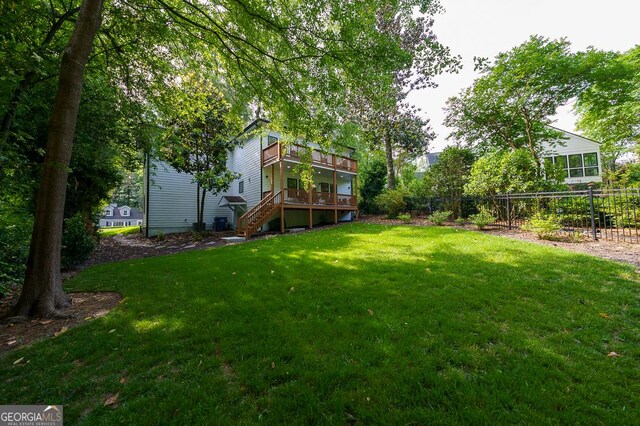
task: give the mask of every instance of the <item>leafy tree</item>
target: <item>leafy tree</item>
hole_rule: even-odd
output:
[[[433,191],[437,196],[448,199],[445,209],[453,212],[454,218],[460,217],[461,211],[460,200],[464,192],[464,188],[469,179],[469,174],[475,159],[473,152],[469,149],[455,146],[448,146],[442,152],[439,157],[437,162],[431,167],[428,173],[433,187]]]
[[[127,171],[121,172],[121,182],[113,192],[112,201],[119,205],[126,205],[130,207],[134,207],[139,209],[143,208],[144,203],[142,199],[143,195],[143,173],[142,168],[134,171]]]
[[[370,86],[363,91],[353,95],[351,106],[365,130],[365,136],[373,149],[380,149],[385,152],[387,172],[387,184],[390,189],[396,189],[396,167],[393,161],[402,153],[407,161],[426,153],[429,142],[436,137],[429,125],[429,120],[418,116],[420,110],[407,103],[407,97],[412,91],[436,86],[433,77],[445,72],[457,72],[460,67],[460,58],[452,56],[449,49],[438,42],[433,30],[433,15],[442,11],[438,2],[423,2],[421,12],[427,15],[416,18],[412,2],[400,1],[400,13],[389,13],[391,8],[380,8],[378,16],[378,27],[380,32],[398,40],[407,55],[401,66],[391,71],[383,82],[383,86]]]
[[[162,155],[177,171],[193,175],[194,181],[197,185],[197,196],[196,205],[198,230],[202,231],[206,192],[210,192],[214,195],[227,190],[233,180],[240,176],[227,168],[228,155],[240,142],[235,137],[241,129],[241,123],[238,116],[231,114],[231,105],[225,100],[224,95],[209,82],[186,78],[182,82],[175,95],[171,97],[171,107],[165,120],[166,131],[164,135],[167,141],[161,148]]]
[[[616,160],[627,151],[637,149],[640,139],[640,44],[624,53],[598,51],[592,49],[580,54],[586,66],[590,71],[588,75],[589,87],[580,94],[574,108],[579,116],[578,127],[589,137],[602,143],[601,152],[604,168],[616,171]]]
[[[374,155],[368,161],[364,162],[360,165],[358,176],[359,180],[359,196],[358,201],[360,210],[369,213],[375,213],[378,211],[376,203],[374,201],[376,196],[383,192],[386,185],[386,181],[387,173],[385,161],[379,156]]]
[[[541,190],[550,190],[563,186],[561,176],[550,168],[546,171],[546,179],[538,173],[536,162],[532,154],[526,148],[520,148],[512,151],[495,151],[478,159],[471,168],[468,182],[465,186],[465,193],[469,195],[488,196],[499,194],[527,192],[533,192]]]
[[[95,67],[104,67],[131,97],[146,101],[158,96],[176,69],[191,68],[198,73],[219,75],[233,92],[235,106],[255,101],[265,105],[273,124],[293,134],[323,143],[340,137],[349,95],[366,89],[373,92],[389,83],[388,76],[404,66],[413,54],[403,46],[399,37],[379,29],[378,19],[382,10],[384,17],[411,16],[415,5],[425,11],[436,1],[419,0],[403,2],[366,0],[355,2],[320,1],[294,4],[267,2],[211,2],[195,3],[184,0],[155,0],[109,3],[103,11],[103,0],[83,0],[77,15],[66,21],[65,31],[60,31],[60,43],[52,57],[60,61],[59,73],[52,74],[59,82],[48,131],[47,146],[42,168],[30,254],[22,293],[14,314],[19,315],[57,315],[57,309],[67,304],[60,280],[60,252],[63,216],[68,171],[77,120],[84,71],[93,49],[96,57],[114,59],[97,63]],[[21,16],[10,29],[22,28],[29,17],[28,13]],[[25,73],[12,80],[20,86]],[[54,6],[49,16],[58,16]]]
[[[447,101],[445,125],[454,128],[450,138],[465,142],[483,152],[495,150],[526,148],[533,157],[539,174],[542,170],[540,156],[541,144],[545,141],[552,142],[561,136],[560,132],[548,127],[558,108],[580,92],[586,86],[583,63],[570,52],[570,44],[566,39],[552,40],[538,36],[532,36],[527,42],[497,56],[493,64],[476,64],[482,69],[482,76],[475,81],[472,87],[463,90],[459,96]]]

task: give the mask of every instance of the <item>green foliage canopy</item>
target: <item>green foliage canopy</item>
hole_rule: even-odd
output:
[[[578,128],[591,138],[602,143],[601,152],[603,159],[603,165],[610,170],[616,170],[616,160],[623,154],[631,150],[637,150],[640,142],[640,44],[624,53],[600,51],[590,49],[582,54],[583,60],[590,70],[588,77],[590,83],[588,88],[580,94],[575,105],[575,111],[579,114]]]
[[[570,51],[570,44],[566,39],[552,40],[539,36],[532,36],[528,41],[507,52],[500,53],[493,63],[482,67],[482,76],[475,81],[472,87],[463,90],[459,96],[449,99],[447,103],[445,124],[454,129],[449,138],[465,142],[482,152],[498,149],[512,149],[526,148],[533,156],[539,170],[541,170],[540,153],[542,141],[552,142],[560,136],[560,132],[548,127],[558,108],[580,92],[585,86],[583,65]]]
[[[235,137],[239,132],[242,124],[240,118],[232,112],[231,105],[226,100],[223,93],[214,86],[212,82],[188,76],[181,79],[181,84],[173,89],[168,97],[169,107],[165,108],[166,113],[163,119],[165,130],[163,134],[165,141],[161,148],[162,157],[179,172],[191,174],[198,187],[197,209],[199,223],[203,223],[205,193],[210,192],[214,195],[227,190],[233,180],[240,176],[227,168],[228,155],[241,141]]]

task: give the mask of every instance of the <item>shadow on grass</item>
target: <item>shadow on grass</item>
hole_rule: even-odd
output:
[[[585,256],[454,229],[351,225],[329,230],[270,239],[217,249],[94,267],[70,283],[76,289],[118,290],[127,297],[121,307],[103,319],[15,354],[31,361],[16,367],[5,357],[0,374],[3,384],[0,400],[22,403],[64,403],[67,419],[86,422],[197,423],[210,422],[327,423],[524,422],[557,420],[574,423],[596,418],[605,423],[638,420],[639,340],[638,284],[630,268]],[[119,407],[103,407],[104,396],[119,393]],[[611,350],[625,355],[619,358],[606,358]]]

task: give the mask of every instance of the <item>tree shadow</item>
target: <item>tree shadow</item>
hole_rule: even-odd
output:
[[[281,237],[218,249],[91,268],[70,283],[75,287],[119,290],[126,298],[121,307],[102,319],[26,351],[32,365],[17,372],[4,366],[1,376],[9,385],[0,393],[1,400],[27,403],[27,399],[58,398],[71,421],[103,422],[131,420],[152,405],[160,418],[175,422],[229,421],[282,423],[345,422],[352,418],[364,423],[397,422],[467,422],[554,420],[574,422],[588,417],[633,420],[640,375],[635,367],[638,357],[638,320],[627,307],[639,298],[638,283],[630,278],[629,268],[590,257],[459,230],[355,225],[319,232]],[[122,403],[116,410],[102,406],[101,395],[120,392]],[[629,355],[612,361],[606,354],[611,350]],[[53,387],[36,383],[56,383]]]

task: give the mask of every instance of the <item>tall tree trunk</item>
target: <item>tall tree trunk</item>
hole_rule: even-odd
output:
[[[388,134],[385,134],[385,144],[386,162],[387,168],[388,188],[392,190],[396,189],[395,174],[393,156],[393,144],[391,138]]]
[[[83,83],[83,74],[92,46],[95,35],[101,24],[101,15],[103,0],[84,0],[71,36],[62,58],[58,90],[56,96],[49,125],[47,146],[37,198],[36,212],[24,285],[18,302],[12,313],[17,316],[56,316],[58,309],[68,306],[68,300],[63,290],[60,272],[60,258],[64,210],[69,165]]]
[[[531,132],[532,128],[531,120],[529,118],[525,109],[522,110],[525,123],[525,132],[527,136],[528,144],[529,149],[533,157],[536,164],[536,174],[539,178],[542,174],[542,166],[541,161],[537,153]]]

